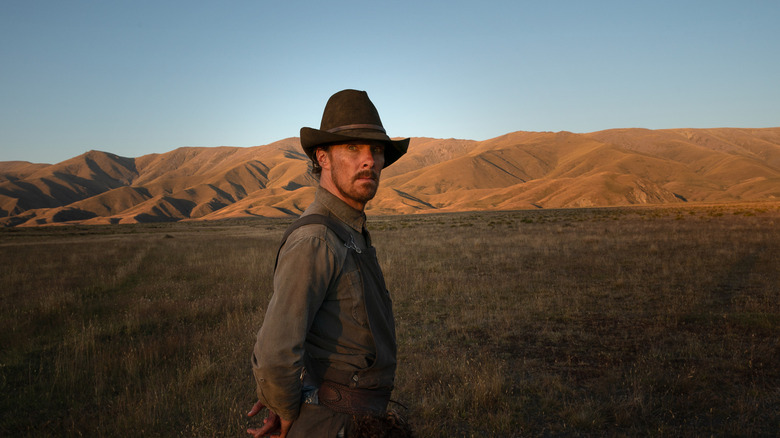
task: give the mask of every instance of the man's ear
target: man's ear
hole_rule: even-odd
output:
[[[315,151],[315,156],[320,167],[323,168],[330,168],[329,158],[329,154],[328,154],[326,149],[322,148],[317,148]]]

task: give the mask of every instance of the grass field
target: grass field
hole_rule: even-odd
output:
[[[479,436],[778,436],[780,419],[780,204],[758,204],[741,206],[659,207],[471,213],[370,218],[372,235],[394,299],[399,341],[399,368],[394,396],[420,437]],[[288,221],[270,219],[203,223],[0,230],[0,436],[242,436],[250,422],[245,415],[255,400],[249,357],[270,293],[275,248]]]

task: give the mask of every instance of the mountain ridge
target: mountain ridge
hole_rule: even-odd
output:
[[[780,199],[780,128],[647,129],[625,128],[586,133],[517,131],[483,141],[412,137],[408,153],[385,171],[376,198],[367,205],[367,213],[376,215],[540,208],[599,207],[627,205],[710,202],[775,201]],[[298,138],[292,137],[266,145],[251,147],[182,147],[166,153],[129,158],[95,150],[52,165],[23,162],[0,162],[0,222],[5,226],[33,226],[69,223],[102,224],[191,220],[213,220],[237,217],[282,217],[299,215],[311,201],[318,181],[308,173],[308,157],[301,151]]]

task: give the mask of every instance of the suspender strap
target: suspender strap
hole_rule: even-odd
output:
[[[320,224],[324,225],[331,230],[345,243],[352,241],[352,236],[348,230],[338,221],[328,216],[317,214],[310,214],[299,218],[290,225],[285,232],[278,250],[274,270],[275,270],[278,263],[279,252],[281,248],[286,242],[292,232],[303,226],[313,224]]]

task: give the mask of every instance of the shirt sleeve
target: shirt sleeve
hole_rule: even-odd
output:
[[[280,251],[274,278],[274,292],[268,306],[263,324],[258,334],[253,355],[253,371],[257,385],[258,397],[263,404],[286,420],[296,420],[299,414],[302,388],[300,378],[303,367],[306,337],[313,320],[325,297],[336,266],[336,258],[322,236],[305,232],[307,226],[293,233]]]

